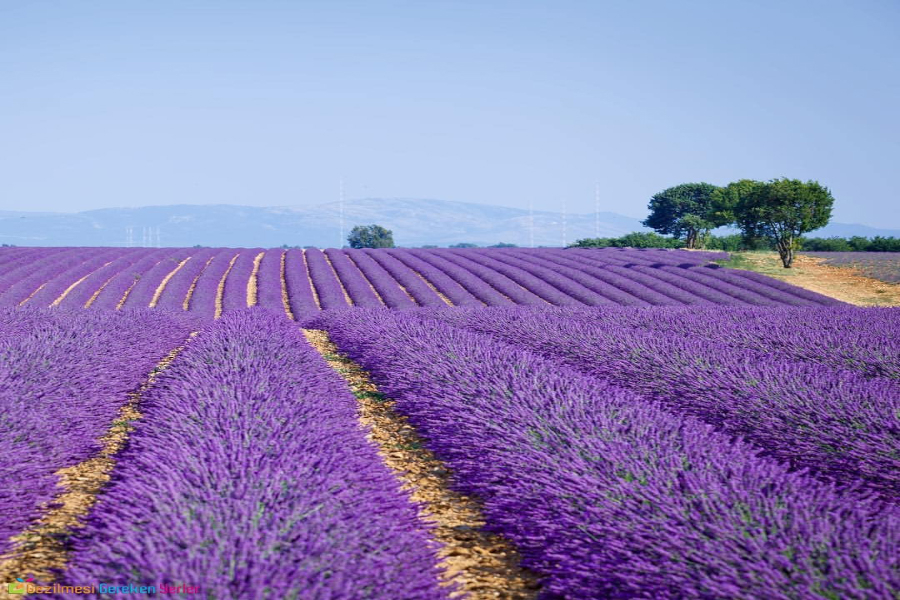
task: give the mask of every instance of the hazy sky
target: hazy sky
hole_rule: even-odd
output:
[[[0,209],[75,211],[102,207],[184,203],[309,205],[338,199],[338,179],[344,178],[347,197],[422,197],[546,209],[594,210],[594,182],[601,182],[602,209],[644,218],[651,194],[687,180],[723,184],[738,178],[768,179],[779,176],[817,180],[830,187],[836,199],[834,220],[900,229],[900,207],[894,182],[900,165],[900,4],[894,0],[764,1],[478,2],[308,2],[294,1],[62,2],[3,0],[0,4]]]

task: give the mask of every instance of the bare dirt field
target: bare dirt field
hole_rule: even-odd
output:
[[[807,256],[801,254],[796,256],[793,267],[789,269],[783,268],[776,252],[742,252],[732,254],[732,259],[722,265],[730,267],[755,271],[816,292],[859,306],[900,306],[900,284],[889,283],[863,275],[859,270],[853,267],[840,267],[827,265],[824,258]]]

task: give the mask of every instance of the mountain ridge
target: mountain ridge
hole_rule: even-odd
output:
[[[131,245],[276,247],[280,245],[334,247],[341,241],[339,202],[330,202],[308,207],[281,206],[259,207],[226,204],[204,205],[185,204],[96,209],[73,213],[0,211],[0,243],[24,246],[124,246]],[[533,244],[537,246],[558,246],[598,234],[597,214],[569,213],[564,220],[561,213],[454,201],[410,198],[362,198],[344,202],[344,237],[354,225],[380,224],[393,231],[395,242],[400,246],[445,245],[463,242],[485,245],[503,242],[526,246]],[[611,212],[600,212],[599,217],[599,236],[616,237],[632,231],[648,231],[638,219]],[[811,234],[818,237],[862,235],[869,237],[876,235],[900,237],[900,231],[851,224],[834,223]]]

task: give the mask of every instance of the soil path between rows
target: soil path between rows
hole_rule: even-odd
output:
[[[14,544],[12,550],[0,558],[0,583],[11,582],[17,577],[32,576],[40,583],[52,583],[55,578],[55,571],[65,568],[69,554],[68,540],[73,530],[82,524],[102,489],[110,479],[115,463],[115,457],[124,447],[130,434],[133,430],[132,422],[141,418],[140,405],[142,395],[162,371],[166,369],[183,349],[184,345],[174,349],[158,363],[138,389],[129,393],[126,402],[120,409],[118,417],[110,426],[100,442],[102,447],[97,455],[73,466],[63,468],[58,471],[60,491],[40,519],[22,533],[12,538]]]
[[[411,494],[411,499],[421,505],[420,516],[434,527],[432,534],[443,546],[439,554],[444,575],[443,586],[458,582],[460,590],[452,593],[452,597],[458,597],[465,593],[473,600],[491,599],[520,600],[536,598],[539,588],[537,575],[519,566],[520,556],[507,540],[484,530],[485,521],[476,500],[450,490],[450,472],[431,452],[424,448],[421,439],[405,417],[393,411],[394,402],[383,397],[360,366],[341,353],[325,331],[305,329],[304,334],[309,342],[346,381],[358,400],[361,423],[369,429],[369,439],[376,444],[384,461]]]

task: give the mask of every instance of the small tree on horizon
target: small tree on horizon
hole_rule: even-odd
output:
[[[356,249],[365,248],[391,248],[395,247],[392,235],[392,231],[378,225],[373,224],[366,226],[354,226],[347,238],[349,246]]]

